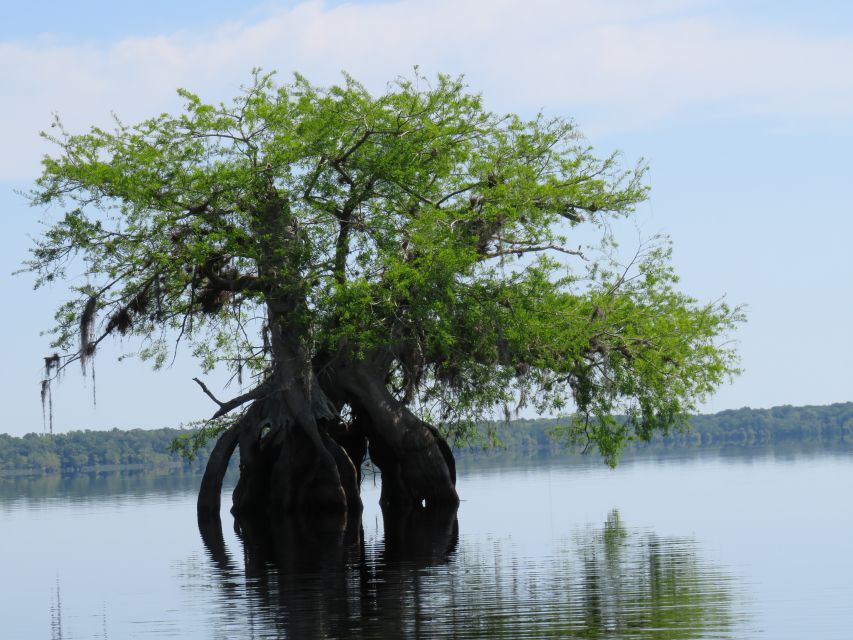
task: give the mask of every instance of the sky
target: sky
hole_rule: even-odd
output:
[[[43,430],[39,384],[53,309],[62,298],[62,286],[34,291],[30,275],[14,275],[41,229],[39,220],[60,212],[32,210],[22,196],[39,174],[40,158],[51,149],[39,136],[57,112],[72,132],[110,123],[111,112],[130,122],[181,108],[175,89],[183,86],[210,100],[229,100],[257,66],[287,76],[296,70],[320,86],[338,81],[345,70],[378,93],[395,76],[410,74],[416,64],[424,74],[463,74],[472,91],[480,92],[491,110],[571,117],[600,154],[621,150],[626,166],[645,158],[651,195],[621,232],[624,245],[662,232],[671,238],[682,289],[702,301],[724,299],[745,306],[748,320],[734,336],[745,372],[706,401],[701,411],[853,401],[853,252],[849,248],[853,232],[853,2],[742,0],[439,0],[235,2],[223,0],[126,2],[83,0],[71,2],[0,3],[0,216],[0,273],[7,311],[1,314],[4,361],[0,381],[5,420],[0,430],[16,435]],[[173,426],[210,415],[215,408],[191,380],[199,372],[190,357],[179,357],[169,371],[152,372],[147,364],[118,357],[133,350],[133,345],[116,343],[97,355],[96,404],[91,381],[70,370],[54,393],[54,430]],[[221,379],[208,380],[222,396]]]

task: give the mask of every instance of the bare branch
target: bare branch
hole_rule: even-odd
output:
[[[519,257],[524,254],[530,252],[553,251],[569,255],[577,256],[585,260],[587,259],[581,250],[572,250],[558,245],[550,244],[545,245],[517,246],[511,246],[507,248],[484,253],[482,258],[487,259],[515,254]]]
[[[478,182],[467,185],[452,192],[443,197],[437,201],[434,206],[439,207],[445,202],[458,195],[460,195],[470,190],[479,186],[483,186],[481,182]]]
[[[266,394],[272,389],[273,385],[272,381],[268,380],[250,391],[224,402],[219,401],[202,381],[197,378],[192,378],[201,388],[203,392],[217,404],[219,408],[210,419],[212,420],[221,417],[236,408],[252,400],[258,399]]]
[[[196,377],[192,379],[200,386],[204,393],[214,401],[220,408],[225,405],[217,399],[203,382]]]

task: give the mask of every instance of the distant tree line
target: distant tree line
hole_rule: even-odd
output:
[[[86,430],[53,435],[31,433],[19,438],[0,433],[0,473],[18,472],[33,473],[66,473],[120,469],[176,467],[192,470],[205,461],[209,452],[207,448],[202,450],[192,463],[171,450],[172,441],[187,431],[171,428],[149,430],[143,429],[98,431]]]
[[[790,443],[813,444],[853,443],[853,402],[819,406],[796,407],[788,405],[764,409],[745,408],[710,414],[692,416],[688,425],[657,434],[648,442],[635,440],[628,444],[628,451],[650,448],[685,448],[764,445]],[[516,453],[557,453],[565,449],[566,441],[562,436],[565,419],[549,418],[485,424],[486,447],[468,447],[470,453],[491,449],[510,451]]]
[[[86,430],[51,436],[32,433],[19,438],[0,433],[0,474],[19,473],[37,474],[64,473],[140,468],[180,468],[190,472],[203,467],[213,443],[200,450],[195,460],[189,462],[173,450],[172,443],[177,437],[188,434],[186,430],[163,428],[151,430],[144,429],[99,431]],[[762,445],[790,443],[833,444],[853,444],[853,402],[819,406],[781,406],[768,409],[739,409],[691,417],[690,429],[675,429],[655,436],[650,443],[634,442],[632,448],[685,448]],[[492,444],[494,452],[507,451],[519,454],[557,453],[566,449],[560,435],[560,418],[494,422],[482,426],[486,437],[483,444]],[[464,456],[483,452],[484,446],[463,448],[459,453]]]

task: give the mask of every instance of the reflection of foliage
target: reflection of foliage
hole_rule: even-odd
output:
[[[469,623],[474,630],[458,631],[457,636],[498,638],[533,637],[539,638],[562,637],[597,639],[606,638],[672,640],[725,636],[733,627],[735,620],[730,578],[718,568],[705,563],[697,556],[695,543],[689,539],[667,538],[627,528],[614,509],[602,527],[586,530],[569,539],[556,555],[539,562],[520,562],[504,549],[496,547],[494,559],[484,555],[461,553],[466,560],[459,572],[461,583],[448,587],[456,598],[463,597],[465,610],[479,612]]]
[[[230,604],[238,597],[248,597],[253,627],[278,637],[417,638],[603,638],[673,640],[728,636],[736,622],[731,578],[697,556],[695,543],[688,539],[668,538],[626,527],[615,509],[601,528],[586,529],[567,539],[554,556],[519,557],[510,543],[498,540],[456,543],[454,516],[429,522],[391,519],[385,514],[385,539],[371,544],[350,535],[305,534],[302,527],[291,525],[265,538],[243,536],[248,590],[242,596],[234,590],[235,567],[220,537],[203,530],[213,562],[220,567],[222,587]]]
[[[628,534],[621,521],[618,510],[614,509],[609,513],[601,535],[607,564],[611,567],[618,564],[621,551],[626,542]]]
[[[602,530],[588,533],[577,542],[582,562],[583,583],[585,588],[584,610],[576,612],[578,616],[572,625],[578,637],[593,638],[609,637],[616,631],[621,638],[696,638],[728,628],[732,625],[731,602],[728,585],[730,579],[717,569],[702,564],[696,555],[695,545],[691,540],[662,538],[652,533],[629,532],[621,522],[618,511],[614,510],[609,515]]]
[[[161,496],[176,496],[196,491],[198,483],[198,473],[190,471],[186,472],[182,469],[159,469],[159,470],[69,474],[65,475],[48,475],[36,478],[26,477],[5,477],[0,480],[0,511],[9,508],[15,509],[15,502],[25,499],[31,503],[56,500],[79,502],[114,502],[154,494]],[[229,473],[226,480],[232,483],[237,479],[234,473]]]

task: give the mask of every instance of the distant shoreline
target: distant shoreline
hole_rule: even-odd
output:
[[[0,433],[0,477],[19,477],[82,473],[100,473],[153,470],[181,470],[195,474],[203,469],[213,444],[209,443],[191,463],[169,449],[171,441],[188,430],[162,428],[149,430],[142,429],[98,431],[84,430],[51,436],[31,433],[20,437]],[[820,406],[784,406],[767,409],[740,409],[692,416],[689,430],[677,429],[666,435],[658,435],[649,442],[632,443],[626,451],[712,448],[792,443],[822,445],[853,445],[853,402]],[[457,456],[470,459],[510,454],[525,457],[566,452],[566,445],[554,434],[567,419],[542,418],[533,420],[519,420],[486,424],[483,428],[490,431],[499,446],[491,449],[476,445],[457,449]]]
[[[14,469],[0,469],[0,478],[42,477],[51,475],[98,474],[141,471],[142,472],[156,470],[188,470],[186,464],[180,460],[165,464],[151,464],[107,465],[87,466],[71,470],[46,471],[32,468]]]

